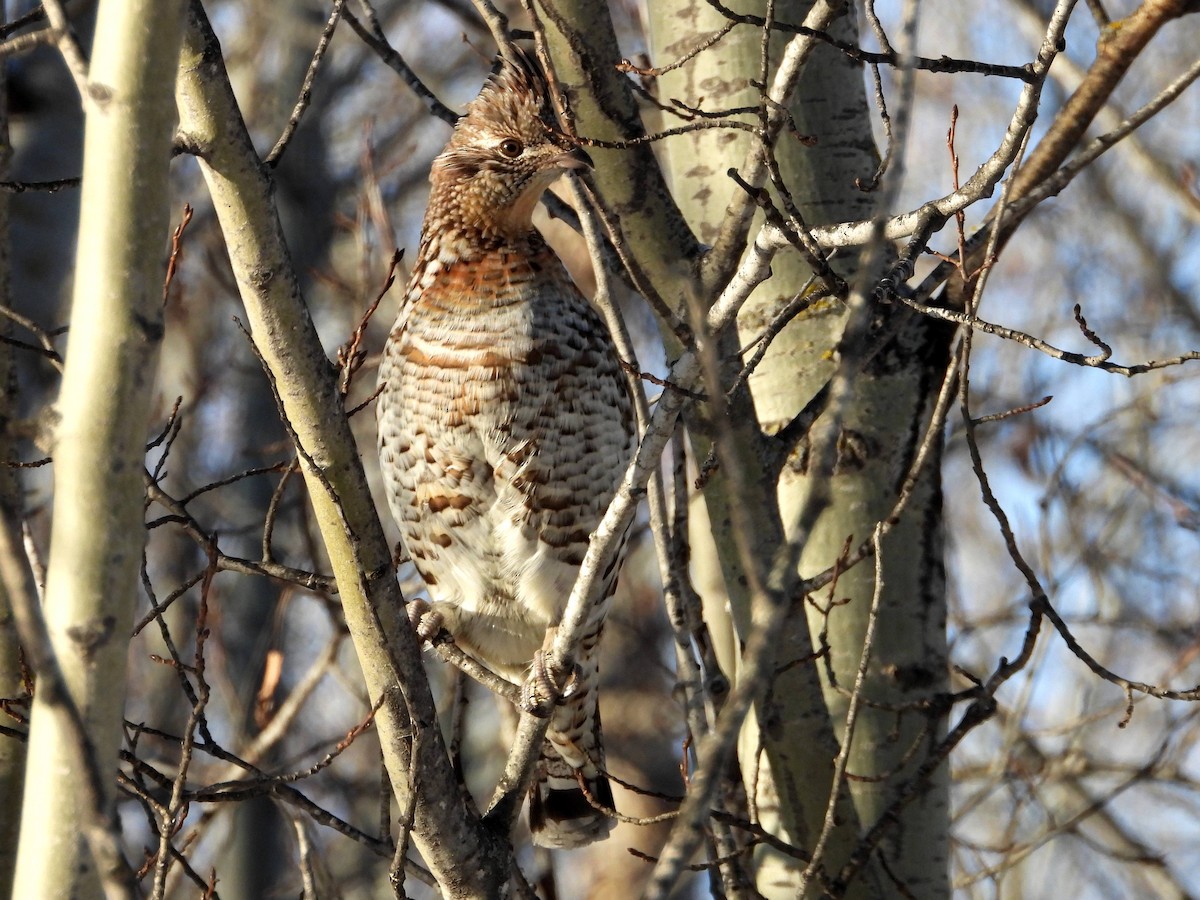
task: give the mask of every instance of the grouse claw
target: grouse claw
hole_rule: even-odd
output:
[[[444,623],[444,617],[426,601],[421,599],[408,600],[405,607],[410,624],[420,643],[431,642],[442,628]]]
[[[534,655],[529,676],[522,687],[521,694],[521,707],[538,718],[548,718],[555,706],[567,700],[578,691],[578,668],[574,666],[564,680],[561,673],[552,671],[547,661],[548,657],[544,650],[538,650]]]

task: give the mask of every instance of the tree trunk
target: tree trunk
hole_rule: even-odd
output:
[[[85,767],[79,764],[81,752],[93,754],[98,772],[114,773],[121,739],[127,652],[144,541],[142,472],[157,353],[162,334],[162,289],[168,232],[167,179],[175,117],[171,76],[178,60],[183,2],[105,0],[99,10],[94,57],[89,74],[82,207],[68,357],[60,397],[61,420],[54,450],[56,485],[45,610],[50,636],[71,698],[83,717],[87,740],[84,748],[44,690],[37,691],[33,708],[20,847],[14,897],[98,897],[113,875],[98,871],[80,839],[80,821],[95,818],[97,811],[83,807]],[[106,777],[100,781],[99,812],[111,817],[116,786]]]
[[[811,852],[825,818],[837,745],[844,737],[848,694],[858,667],[876,573],[868,559],[839,578],[835,597],[851,601],[825,617],[797,597],[777,661],[781,673],[745,728],[739,748],[743,772],[764,824]],[[858,376],[840,437],[830,502],[804,548],[800,575],[810,577],[834,565],[849,538],[857,546],[887,516],[928,416],[929,381],[941,370],[930,328],[910,321],[894,340],[896,347]],[[855,186],[870,179],[878,165],[862,68],[823,44],[810,57],[787,107],[804,144],[784,130],[775,147],[782,178],[808,225],[871,217],[874,197]],[[911,703],[946,687],[939,493],[935,462],[904,518],[885,541],[883,614],[864,691],[865,698],[882,703]],[[842,304],[822,299],[782,331],[750,380],[755,415],[764,434],[776,433],[827,383],[846,318]],[[755,140],[743,131],[702,130],[666,141],[664,159],[676,198],[702,240],[714,244],[729,201],[742,191],[724,172],[745,159]],[[658,77],[658,96],[711,111],[760,103],[761,29],[742,25],[685,65]],[[947,895],[948,780],[943,766],[937,782],[904,813],[886,853],[889,872],[920,897]],[[920,714],[889,712],[861,706],[847,771],[858,776],[891,773],[927,724]],[[693,523],[693,559],[705,560],[704,546],[715,540],[738,631],[745,636],[750,618],[730,523],[728,479],[718,472],[704,490],[713,532],[703,535],[704,520]],[[653,5],[650,22],[655,64],[663,67],[681,56],[727,23],[720,13],[704,3],[677,2]],[[915,762],[881,782],[849,781],[852,814],[842,813],[823,856],[826,871],[836,874],[859,841],[859,831],[876,823]],[[772,279],[760,287],[739,317],[740,344],[747,347],[812,274],[797,252],[775,257]],[[788,538],[810,491],[803,446],[787,461],[778,485],[779,514]],[[801,863],[763,847],[759,852],[758,889],[768,897],[795,896]],[[824,665],[790,664],[811,654],[826,623],[833,668],[842,691],[830,684]],[[801,1],[775,3],[776,21],[803,23],[815,4]],[[876,896],[886,882],[877,864],[849,889],[852,896]],[[845,15],[827,28],[836,38],[857,41],[853,15]],[[707,596],[706,616],[715,626],[724,616],[725,596]],[[762,473],[762,459],[744,454],[742,481]],[[790,35],[777,35],[770,46],[774,72]],[[834,268],[849,281],[856,261],[838,258]],[[740,4],[739,11],[765,16],[766,3]],[[828,590],[811,598],[827,606]],[[735,660],[722,660],[734,672]]]
[[[371,701],[379,706],[375,720],[392,789],[402,812],[402,824],[447,898],[499,897],[510,879],[511,851],[507,837],[483,828],[476,812],[466,807],[449,763],[415,635],[408,624],[390,555],[330,365],[303,299],[273,202],[271,179],[254,150],[228,80],[219,46],[201,6],[192,2],[176,90],[184,142],[197,155],[216,208],[255,344],[267,368],[301,461],[302,470]]]

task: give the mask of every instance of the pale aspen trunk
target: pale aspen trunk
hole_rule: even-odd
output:
[[[175,117],[172,90],[182,28],[182,0],[102,0],[84,103],[87,114],[82,203],[68,353],[59,406],[61,417],[54,448],[56,485],[45,608],[48,629],[68,690],[85,723],[88,748],[81,747],[65,716],[38,690],[33,708],[21,835],[14,896],[47,898],[92,897],[119,889],[117,874],[98,871],[81,839],[81,822],[112,813],[125,697],[126,658],[144,539],[142,474],[158,347],[162,336],[162,289],[168,233],[167,179]],[[80,753],[92,753],[101,778],[100,811],[83,808],[85,768]]]
[[[847,696],[830,685],[823,666],[786,664],[811,652],[825,621],[811,609],[807,624],[798,598],[776,663],[784,669],[746,726],[740,745],[741,766],[763,822],[796,844],[811,850],[825,814],[837,741],[843,738]],[[918,323],[901,329],[894,359],[861,372],[839,443],[846,446],[830,488],[832,499],[804,549],[800,574],[808,577],[832,566],[848,538],[861,543],[887,513],[928,414],[930,332]],[[862,68],[828,47],[818,47],[807,63],[788,108],[799,133],[816,141],[806,147],[785,131],[776,143],[781,175],[809,225],[870,217],[873,195],[857,189],[855,179],[870,180],[877,164]],[[944,603],[941,568],[940,505],[936,471],[927,480],[906,517],[885,543],[885,624],[877,641],[864,695],[881,702],[910,702],[945,687]],[[767,435],[785,425],[827,381],[845,319],[841,304],[822,300],[778,335],[750,382],[758,424]],[[664,159],[677,200],[702,240],[713,242],[730,199],[742,190],[724,172],[742,162],[753,143],[749,134],[710,129],[665,141]],[[683,66],[658,78],[658,96],[713,110],[758,105],[762,30],[743,25]],[[946,895],[948,784],[944,768],[933,788],[907,812],[886,855],[892,872],[920,897]],[[851,600],[830,615],[828,640],[839,685],[854,684],[875,574],[870,559],[840,578],[836,597]],[[861,708],[848,771],[869,776],[890,771],[917,738],[924,722],[917,716],[902,717],[898,735],[895,713]],[[693,519],[693,559],[704,561],[715,553],[725,574],[736,628],[744,635],[750,621],[720,473],[705,491],[713,527],[706,535],[702,518]],[[727,23],[724,17],[705,3],[656,3],[649,7],[654,65],[670,64]],[[834,873],[892,798],[895,779],[877,784],[850,782],[853,810],[842,814],[825,852],[824,865]],[[776,256],[772,278],[757,291],[739,318],[740,343],[747,346],[811,274],[797,253]],[[760,850],[758,889],[769,897],[792,897],[801,864],[771,851]],[[778,484],[779,517],[788,530],[810,492],[802,455],[794,453]],[[775,3],[776,20],[801,24],[814,4],[800,1]],[[706,596],[706,618],[719,630],[728,598]],[[856,42],[853,16],[844,16],[828,27],[835,37]],[[849,890],[876,896],[882,877],[877,867]],[[790,35],[778,35],[772,43],[773,66],[777,65]],[[760,462],[746,456],[743,479],[761,476]],[[834,265],[844,277],[852,276],[854,259],[842,257]],[[738,11],[764,15],[766,3],[738,5]]]

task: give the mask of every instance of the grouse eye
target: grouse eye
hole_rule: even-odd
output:
[[[520,156],[524,149],[522,143],[515,139],[510,138],[502,141],[499,145],[500,152],[507,157],[514,159]]]

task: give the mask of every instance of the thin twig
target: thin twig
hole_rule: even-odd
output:
[[[860,63],[912,68],[937,73],[972,73],[1014,79],[1031,84],[1036,77],[1027,66],[1002,65],[942,56],[935,59],[916,56],[902,56],[889,48],[887,52],[873,52],[864,50],[856,45],[834,38],[821,28],[813,28],[808,21],[801,25],[777,21],[772,26],[779,31],[815,39],[836,49],[848,58]],[[763,29],[766,20],[761,16],[737,13],[715,0],[707,0],[708,4],[733,21]]]
[[[196,679],[196,697],[185,725],[177,774],[173,781],[170,799],[163,811],[159,823],[159,846],[152,892],[153,900],[162,900],[165,894],[167,876],[171,859],[171,839],[178,828],[182,826],[187,807],[184,796],[189,768],[192,760],[195,731],[204,714],[210,695],[209,686],[205,677],[205,644],[209,634],[208,623],[208,604],[213,578],[217,571],[215,551],[211,550],[201,587],[195,632],[195,653],[192,671]]]
[[[1057,348],[1045,340],[1018,330],[1004,327],[968,314],[920,303],[908,297],[907,293],[897,293],[896,297],[907,306],[925,315],[1012,341],[1043,353],[1052,358],[1078,366],[1093,368],[1110,373],[1131,377],[1151,371],[1180,365],[1192,361],[1200,360],[1200,351],[1191,351],[1169,358],[1130,365],[1112,363],[1108,361],[1112,349],[1102,344],[1105,349],[1101,354],[1090,356]]]
[[[368,29],[348,10],[343,10],[343,17],[355,32],[380,58],[385,64],[399,75],[413,92],[422,100],[433,115],[450,125],[454,125],[459,117],[456,113],[439,100],[408,65],[400,54],[390,45],[376,21],[372,21],[372,27]]]
[[[38,182],[16,181],[0,181],[0,191],[14,194],[28,192],[36,192],[55,193],[64,189],[79,187],[83,181],[80,176]]]
[[[855,682],[849,697],[840,749],[834,761],[834,773],[821,830],[806,867],[800,876],[796,893],[802,897],[821,863],[825,849],[837,823],[838,799],[846,781],[848,765],[868,670],[873,649],[879,610],[883,595],[882,526],[877,524],[872,535],[875,563],[875,579]]]
[[[636,74],[643,77],[657,77],[679,68],[683,66],[701,53],[711,48],[720,41],[741,23],[732,19],[719,29],[697,43],[694,47],[672,62],[655,67],[638,67],[626,59],[621,61],[617,66],[618,71]]]
[[[71,74],[81,98],[85,105],[92,99],[88,78],[88,65],[86,57],[60,0],[43,0],[42,6],[49,22],[55,42]]]
[[[282,157],[311,101],[313,87],[318,71],[347,0],[334,0],[332,8],[304,77],[299,96],[283,132],[265,159],[264,164],[270,168],[274,168]]]

